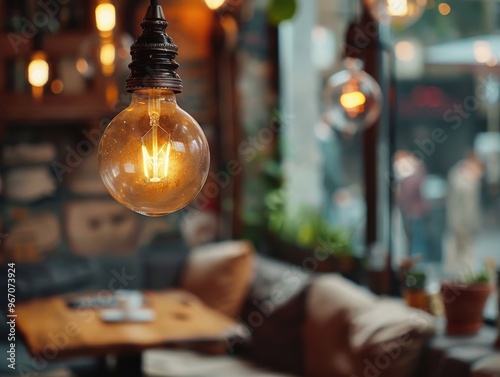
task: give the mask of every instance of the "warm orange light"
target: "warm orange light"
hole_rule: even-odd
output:
[[[488,42],[479,40],[474,43],[474,56],[477,62],[480,63],[486,63],[490,61],[492,59],[493,55],[491,47],[489,43]]]
[[[113,43],[106,43],[101,46],[100,55],[100,60],[102,68],[104,75],[109,76],[114,73],[114,64],[116,56],[116,49]]]
[[[64,85],[62,81],[63,80],[57,79],[51,83],[51,89],[54,94],[61,94],[64,89]]]
[[[42,87],[48,82],[49,76],[49,66],[46,60],[45,54],[42,52],[38,52],[33,55],[33,57],[28,67],[28,80],[30,84],[34,87]]]
[[[130,106],[119,114],[109,125],[103,134],[99,148],[99,170],[104,184],[115,200],[134,211],[149,216],[160,216],[174,212],[186,206],[201,190],[208,175],[210,158],[208,143],[201,128],[192,117],[177,106],[175,96],[171,91],[156,89],[143,89],[135,92]]]
[[[207,5],[210,9],[215,10],[221,7],[225,2],[225,0],[205,0],[206,5]]]
[[[89,68],[89,65],[86,59],[82,58],[79,58],[76,63],[76,67],[79,73],[83,75],[84,75],[88,72]]]
[[[388,9],[389,15],[399,17],[404,16],[408,14],[408,0],[387,0]]]
[[[343,107],[348,110],[351,110],[356,109],[362,106],[366,103],[366,98],[364,94],[358,91],[353,91],[355,92],[350,92],[342,94],[340,98],[340,102],[342,106]]]
[[[441,3],[440,5],[439,3],[438,9],[441,15],[447,15],[451,13],[451,6],[449,4],[445,3]]]
[[[116,24],[116,11],[114,5],[107,3],[103,3],[105,4],[100,4],[96,7],[95,12],[96,25],[98,30],[105,33],[111,31],[115,28]]]

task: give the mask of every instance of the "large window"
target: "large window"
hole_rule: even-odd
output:
[[[389,209],[389,202],[380,198],[380,240],[385,248],[384,234],[391,234],[392,261],[395,267],[406,258],[418,255],[423,266],[437,278],[499,262],[500,228],[500,110],[499,106],[500,38],[497,33],[500,27],[500,3],[493,1],[430,0],[421,20],[406,28],[393,28],[390,32],[388,54],[392,57],[382,62],[383,80],[391,80],[392,70],[396,96],[395,109],[388,109],[387,91],[384,91],[386,115],[382,119],[382,128],[388,129],[387,122],[395,120],[394,139],[380,132],[379,152],[384,154],[388,143],[394,162],[393,204],[390,210],[391,224],[387,224],[383,208]],[[286,54],[282,54],[282,110],[292,115],[284,128],[284,163],[294,167],[287,176],[289,205],[292,212],[305,205],[318,207],[328,222],[355,235],[352,240],[360,254],[366,252],[364,240],[365,213],[362,135],[348,136],[335,130],[323,121],[322,96],[325,79],[342,68],[342,50],[347,24],[359,10],[354,1],[300,1],[299,12],[293,20],[280,26],[280,41]],[[389,170],[381,157],[379,164],[379,175]],[[392,59],[396,64],[384,66]]]

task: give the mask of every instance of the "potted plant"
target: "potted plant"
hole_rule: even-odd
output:
[[[484,270],[478,273],[472,273],[465,275],[462,280],[452,281],[443,281],[441,284],[441,294],[444,306],[447,321],[446,330],[448,334],[455,335],[472,335],[477,333],[482,327],[484,323],[483,313],[486,302],[492,290],[489,272]]]

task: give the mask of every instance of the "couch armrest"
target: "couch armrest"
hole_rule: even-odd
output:
[[[306,375],[313,377],[366,377],[400,377],[411,376],[418,361],[423,343],[434,334],[433,318],[424,312],[405,307],[402,303],[388,299],[381,299],[337,275],[326,275],[316,279],[311,285],[306,305],[306,317],[303,329],[305,364]]]

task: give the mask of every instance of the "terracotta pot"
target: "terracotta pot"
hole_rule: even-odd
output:
[[[477,333],[483,327],[484,323],[483,313],[486,302],[492,290],[491,284],[486,283],[469,285],[464,283],[456,282],[441,282],[441,294],[443,301],[447,321],[446,330],[448,334],[455,335],[472,335]]]

